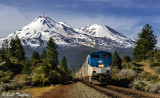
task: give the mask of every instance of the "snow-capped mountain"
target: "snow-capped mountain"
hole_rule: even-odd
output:
[[[2,43],[6,40],[10,40],[10,39],[15,37],[17,34],[19,38],[20,38],[23,45],[26,46],[34,47],[35,48],[41,46],[46,46],[46,42],[48,41],[51,36],[59,46],[78,46],[82,45],[92,47],[95,45],[94,40],[89,36],[85,34],[79,33],[75,31],[69,26],[64,22],[56,22],[49,18],[49,17],[42,15],[40,15],[40,16],[24,27],[18,31],[7,36],[1,39],[0,38],[0,43]]]
[[[33,48],[42,47],[42,48],[46,46],[47,42],[50,37],[53,37],[57,45],[62,47],[64,46],[71,47],[78,46],[97,47],[95,46],[109,48],[115,47],[122,48],[130,48],[134,47],[134,41],[133,41],[109,27],[108,26],[95,24],[91,25],[81,28],[77,29],[73,29],[72,27],[68,25],[64,22],[58,22],[54,21],[48,17],[43,15],[40,15],[40,16],[33,20],[32,22],[25,26],[21,29],[1,39],[0,40],[0,46],[6,40],[10,41],[10,39],[16,37],[14,36],[18,35],[22,43],[22,45],[27,47],[28,46]]]
[[[93,24],[82,28],[76,29],[74,30],[81,33],[86,34],[95,38],[97,46],[98,45],[112,46],[122,48],[127,48],[134,47],[135,43],[135,42],[123,35],[111,28],[105,25],[95,24]]]

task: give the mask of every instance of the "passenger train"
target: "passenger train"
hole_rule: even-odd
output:
[[[80,67],[76,73],[76,78],[77,78],[86,82],[93,83],[93,84],[102,83],[107,83],[111,81],[112,71],[112,54],[108,52],[102,51],[97,51],[99,52],[95,52],[91,53],[88,55],[86,60],[84,64],[80,66]]]

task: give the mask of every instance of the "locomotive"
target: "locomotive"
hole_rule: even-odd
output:
[[[100,83],[107,83],[111,81],[112,71],[112,54],[108,52],[102,51],[97,51],[99,52],[95,52],[91,53],[88,55],[86,60],[83,65],[82,64],[76,73],[76,78],[78,78],[80,80],[91,83],[95,84]]]

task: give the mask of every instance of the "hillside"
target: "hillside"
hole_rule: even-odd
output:
[[[154,75],[157,75],[154,70],[150,68],[150,65],[152,65],[148,62],[143,62],[145,61],[141,62],[137,62],[137,64],[142,65],[141,68],[145,69],[143,70],[150,73]],[[160,78],[160,74],[158,74],[159,79]]]

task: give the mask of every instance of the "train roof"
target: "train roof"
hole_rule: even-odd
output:
[[[99,54],[105,54],[103,53],[112,54],[110,52],[102,51],[96,51],[98,52],[93,52],[89,54],[91,55],[96,54],[94,55]]]

